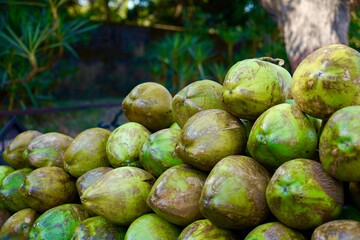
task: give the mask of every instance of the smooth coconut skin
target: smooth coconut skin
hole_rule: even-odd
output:
[[[312,229],[326,222],[336,219],[341,213],[344,201],[344,192],[342,182],[341,182],[327,174],[319,162],[307,159],[294,159],[282,164],[274,173],[266,189],[266,197],[268,205],[272,213],[277,219],[288,227],[303,230]]]
[[[360,239],[360,222],[352,220],[335,220],[323,224],[317,227],[313,232],[312,237],[311,235],[311,240],[327,240],[325,239],[340,240],[344,239],[351,240],[356,240]]]
[[[183,160],[176,154],[175,149],[176,145],[180,138],[181,133],[181,129],[177,128],[166,128],[158,131],[150,135],[148,139],[143,143],[139,156],[140,162],[144,169],[151,173],[153,176],[158,177],[166,170],[173,166],[183,164]]]
[[[234,233],[229,230],[218,227],[212,223],[212,222],[207,219],[202,219],[195,221],[190,224],[183,229],[178,239],[179,240],[204,239],[204,240],[208,239],[225,240],[233,240],[238,239]]]
[[[342,44],[333,44],[321,48],[308,55],[298,66],[293,74],[292,91],[293,98],[300,109],[311,116],[322,119],[327,119],[336,111],[347,106],[360,104],[360,53],[354,49]]]
[[[5,162],[6,162],[11,166],[16,169],[31,167],[32,167],[27,158],[23,156],[23,153],[27,148],[30,142],[36,137],[43,134],[41,132],[33,130],[28,130],[26,131],[21,133],[16,136],[13,140],[6,148],[2,154],[2,156]]]
[[[111,133],[109,130],[101,128],[91,128],[83,131],[77,135],[71,143],[66,150],[64,154],[64,169],[68,172],[73,176],[77,178],[89,171],[95,168],[100,167],[106,167],[110,166],[106,153],[106,146],[108,138]]]
[[[208,219],[214,224],[220,227],[230,229],[241,229],[253,227],[257,225],[266,219],[269,213],[269,208],[268,208],[265,196],[266,187],[270,179],[270,173],[261,165],[255,160],[247,156],[233,155],[224,158],[216,164],[209,174],[205,182],[199,202],[201,214]]]
[[[172,95],[165,87],[158,83],[152,82],[146,82],[136,86],[124,99],[122,103],[122,107],[124,114],[128,119],[130,121],[139,123],[151,131],[156,131],[165,128],[169,127],[173,122],[172,105]]]
[[[83,220],[78,224],[74,230],[72,235],[71,240],[96,239],[104,239],[119,240],[123,240],[126,232],[126,228],[111,223],[104,218],[100,216],[95,216]]]
[[[83,220],[89,217],[89,216],[84,207],[80,204],[63,204],[50,209],[45,212],[38,217],[35,221],[30,231],[28,240],[47,239],[70,239],[76,226]]]
[[[155,180],[155,179],[151,174],[144,170],[136,167],[127,166],[113,169],[105,174],[92,184],[85,190],[80,198],[83,205],[89,210],[113,223],[123,226],[128,226],[137,218],[142,215],[151,211],[151,210],[146,203],[146,199]]]
[[[106,173],[114,169],[110,167],[100,167],[91,170],[87,172],[81,176],[76,180],[76,186],[79,196],[81,197],[83,193],[89,186],[100,178]]]
[[[155,240],[176,240],[180,234],[182,228],[171,223],[165,220],[157,215],[153,213],[150,213],[143,215],[136,219],[129,227],[126,232],[124,240],[134,240],[138,239]]]
[[[312,158],[318,145],[318,138],[314,125],[302,111],[297,107],[291,104],[283,103],[270,108],[260,115],[251,128],[247,144],[247,148],[252,157],[268,168],[274,170],[287,161],[298,158]]]
[[[224,89],[222,95],[222,97],[226,110],[238,117],[251,120],[255,120],[259,115],[269,108],[280,103],[284,103],[290,93],[291,82],[292,80],[290,73],[285,69],[275,64],[258,59],[246,59],[235,64],[230,68],[226,75],[223,83]]]
[[[181,164],[167,169],[155,182],[147,198],[147,204],[156,214],[170,222],[180,226],[186,226],[194,221],[203,218],[199,209],[199,201],[202,189],[207,175],[204,173],[186,164]]]
[[[47,210],[56,206],[74,201],[78,197],[74,179],[62,168],[54,166],[47,166],[49,167],[44,167],[33,170],[26,178],[20,189],[20,191],[23,196],[25,202],[33,209],[39,212],[43,212]]]
[[[6,208],[12,212],[16,212],[22,209],[30,207],[29,206],[22,195],[20,188],[24,182],[26,178],[32,171],[32,169],[28,168],[21,168],[23,169],[16,170],[8,174],[3,180],[0,185],[0,196],[1,200],[6,207]]]
[[[0,168],[0,185],[1,187],[4,178],[11,173],[15,171],[15,169],[13,167],[5,165],[1,165]],[[1,197],[0,198],[0,209],[6,209],[6,207],[5,203]],[[1,229],[1,225],[0,227]]]
[[[182,158],[184,162],[197,168],[204,171],[210,171],[216,163],[226,156],[240,154],[244,151],[246,143],[246,131],[243,123],[238,119],[226,111],[219,109],[210,109],[201,111],[192,116],[183,127],[180,139],[176,147],[176,153]]]
[[[1,228],[0,233],[0,238],[3,239],[27,239],[27,238],[35,220],[37,219],[40,214],[34,210],[30,208],[25,208],[15,213],[10,217],[9,217]]]
[[[299,232],[286,226],[279,222],[269,222],[256,226],[245,238],[245,240],[269,240],[273,239],[280,240],[306,240],[306,238]]]
[[[50,132],[48,133],[42,134],[34,138],[29,144],[23,154],[23,158],[27,158],[31,165],[36,168],[48,166],[54,166],[63,168],[64,164],[64,154],[66,150],[73,140],[73,138],[64,134],[56,132]]]
[[[360,106],[348,106],[336,111],[328,120],[322,131],[319,144],[319,152],[320,160],[326,172],[339,180],[351,182],[360,182]]]
[[[191,83],[182,89],[174,96],[172,100],[173,120],[181,127],[183,127],[187,120],[196,113],[203,110],[208,109],[225,109],[222,100],[222,96],[223,86],[215,81],[209,80],[202,80]]]
[[[106,147],[106,153],[111,166],[116,167],[128,166],[141,167],[141,164],[139,160],[139,155],[142,146],[151,134],[149,130],[142,125],[138,123],[134,122],[128,122],[116,128],[110,135],[107,142]]]

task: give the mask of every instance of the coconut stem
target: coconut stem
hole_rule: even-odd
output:
[[[265,57],[260,57],[262,58],[257,58],[260,60],[272,62],[276,63],[277,62],[279,66],[283,66],[285,62],[284,61],[284,60],[279,58]]]

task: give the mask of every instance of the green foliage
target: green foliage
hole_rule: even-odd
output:
[[[354,48],[360,51],[360,7],[358,7],[358,8],[351,12],[351,19],[349,29],[349,45]]]
[[[226,73],[229,68],[238,61],[249,58],[269,57],[285,59],[285,66],[289,71],[290,65],[288,62],[284,43],[276,24],[258,3],[250,0],[246,1],[225,1],[201,1],[196,6],[183,4],[183,8],[181,19],[187,30],[181,33],[176,33],[172,35],[168,35],[162,39],[158,40],[149,47],[152,56],[156,56],[149,59],[151,72],[154,80],[171,87],[172,91],[177,91],[191,82],[202,79],[211,79],[222,83]],[[172,8],[169,4],[164,1],[158,1],[158,7],[163,8],[165,12],[159,11],[161,15],[157,15],[158,19],[169,19],[164,16],[169,13],[165,11],[165,7]]]
[[[201,36],[188,33],[174,33],[176,34],[166,35],[162,41],[152,43],[152,44],[149,48],[150,50],[148,62],[149,62],[148,68],[149,72],[153,74],[154,80],[166,86],[170,91],[175,92],[192,82],[199,79],[205,79],[209,76],[206,74],[208,69],[204,67],[204,64],[211,62],[214,50],[213,42],[208,39],[200,37]]]
[[[12,0],[8,0],[2,7],[2,17],[0,23],[0,74],[1,78],[0,87],[0,106],[10,109],[17,107],[25,108],[30,104],[37,108],[40,100],[49,100],[49,96],[51,96],[50,87],[55,82],[56,78],[52,71],[63,56],[66,49],[75,56],[77,56],[75,51],[72,45],[81,40],[83,35],[97,26],[89,25],[87,20],[75,19],[67,19],[65,14],[60,11],[70,1],[64,0],[55,0],[27,2],[20,2]]]

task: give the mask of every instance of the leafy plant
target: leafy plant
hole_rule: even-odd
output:
[[[1,78],[0,87],[1,95],[0,104],[10,110],[14,108],[17,102],[20,107],[25,108],[30,104],[35,107],[39,107],[39,101],[49,94],[49,88],[56,78],[50,72],[59,62],[63,56],[66,50],[76,57],[77,55],[72,45],[80,40],[85,33],[97,27],[96,25],[89,25],[87,20],[77,19],[67,19],[62,9],[71,1],[65,0],[54,0],[30,2],[19,2],[13,1],[6,1],[5,10],[0,22],[0,74]]]
[[[152,44],[150,47],[150,55],[148,68],[150,73],[153,74],[153,79],[158,82],[164,85],[173,92],[176,92],[188,84],[199,79],[205,79],[211,76],[208,63],[212,62],[212,58],[214,55],[214,49],[213,42],[210,40],[194,34],[179,32],[177,33],[166,35],[162,40]]]

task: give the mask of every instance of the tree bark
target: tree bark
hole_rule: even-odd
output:
[[[360,0],[259,0],[264,9],[276,20],[284,39],[287,54],[293,71],[294,71],[300,62],[308,55],[317,49],[325,45],[337,43],[348,44],[348,31],[350,19],[350,9],[352,5],[358,4]]]

